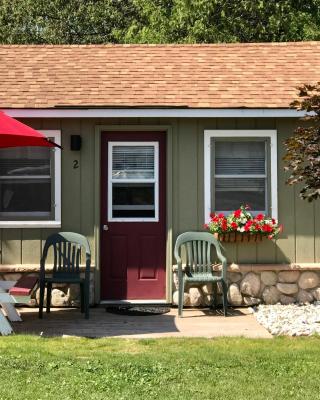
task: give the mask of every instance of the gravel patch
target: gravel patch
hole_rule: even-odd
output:
[[[316,334],[320,334],[320,302],[316,302],[308,305],[290,304],[292,305],[282,305],[278,304],[274,305],[260,305],[254,309],[254,313],[256,320],[273,335],[278,336],[308,336]]]

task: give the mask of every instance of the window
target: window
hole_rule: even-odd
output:
[[[108,212],[108,221],[126,221],[130,222],[141,221],[158,221],[158,142],[109,142],[109,162],[108,169],[109,191],[108,203],[109,207]]]
[[[277,219],[277,162],[276,139],[276,131],[244,131],[205,131],[205,221],[208,220],[210,212],[227,213],[236,209],[242,204],[249,204],[253,213],[268,213]]]
[[[18,147],[0,149],[0,227],[39,226],[59,226],[61,217],[60,198],[60,166],[61,154],[59,149],[44,147]],[[60,144],[60,131],[42,131],[46,136],[50,138],[58,144]]]

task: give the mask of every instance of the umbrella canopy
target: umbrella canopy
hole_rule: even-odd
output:
[[[61,147],[53,142],[52,142],[41,133],[30,127],[14,119],[0,111],[0,148],[15,147],[37,146],[46,147]]]

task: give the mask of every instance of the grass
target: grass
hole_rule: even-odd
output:
[[[125,340],[117,339],[45,338],[30,336],[0,337],[0,400],[32,400],[55,399],[67,400],[88,399],[92,400],[151,399],[235,400],[304,399],[320,399],[320,338],[279,338],[272,340],[257,340],[237,338],[224,338],[212,340],[200,339]]]

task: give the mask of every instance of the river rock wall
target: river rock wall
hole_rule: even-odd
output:
[[[291,304],[295,303],[306,304],[320,300],[320,270],[292,269],[287,269],[281,270],[281,266],[277,266],[274,270],[263,270],[262,265],[250,268],[244,267],[231,268],[227,275],[228,279],[228,301],[231,306],[250,306],[260,304]],[[194,307],[211,305],[213,291],[212,284],[194,284],[190,285],[186,284],[184,296],[184,305]],[[176,268],[173,273],[173,304],[177,305],[178,301],[178,278]],[[221,287],[218,283],[218,300],[221,304]]]

